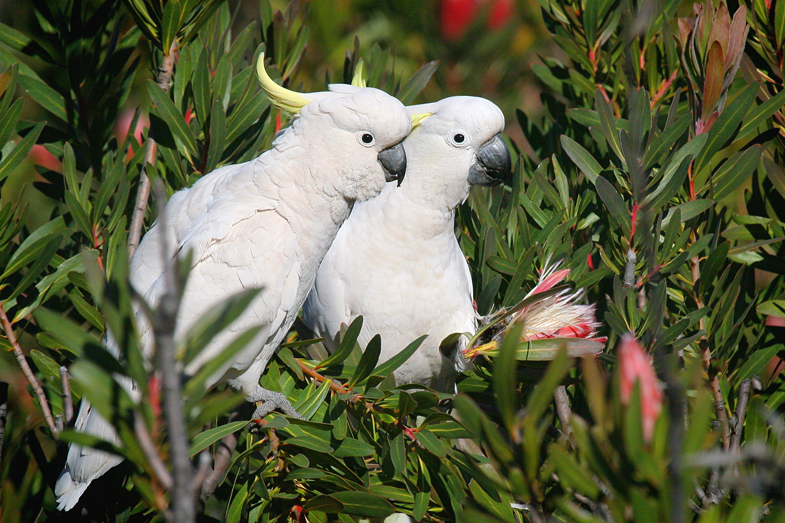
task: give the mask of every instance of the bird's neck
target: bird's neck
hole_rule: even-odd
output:
[[[377,217],[380,222],[376,227],[386,227],[398,234],[404,235],[410,238],[433,241],[440,237],[449,239],[454,237],[454,229],[455,207],[445,206],[439,201],[432,201],[427,198],[423,198],[414,191],[408,190],[404,187],[395,187],[389,184],[379,197],[356,205],[370,216]]]
[[[326,254],[340,226],[350,214],[353,202],[347,200],[339,194],[330,180],[341,175],[337,172],[332,172],[321,165],[317,167],[302,162],[303,148],[289,147],[282,150],[272,149],[269,155],[264,155],[264,161],[256,173],[255,184],[263,195],[276,203],[276,212],[288,221],[293,229],[298,232],[298,240],[303,248],[308,249],[315,254]],[[286,165],[299,165],[296,173],[286,169]]]

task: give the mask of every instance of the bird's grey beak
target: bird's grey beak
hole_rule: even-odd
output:
[[[471,167],[469,173],[468,180],[470,184],[482,186],[494,186],[502,183],[502,178],[509,177],[511,173],[511,157],[509,151],[500,134],[498,134],[480,147],[476,155],[476,161]]]
[[[378,159],[384,170],[385,174],[385,178],[387,182],[396,180],[399,187],[405,175],[407,163],[405,151],[402,142],[393,146],[383,150],[378,155]]]

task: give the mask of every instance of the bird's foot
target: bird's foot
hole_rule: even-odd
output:
[[[277,408],[279,410],[288,416],[299,419],[306,420],[294,408],[284,394],[268,390],[261,387],[257,387],[256,391],[245,399],[257,405],[251,420],[260,420]]]

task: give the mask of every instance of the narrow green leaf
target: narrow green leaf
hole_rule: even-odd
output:
[[[180,27],[180,22],[182,15],[181,10],[182,8],[180,0],[168,0],[164,6],[161,24],[161,46],[164,53],[168,54],[171,45]]]
[[[0,147],[4,146],[8,141],[13,133],[15,132],[17,123],[24,107],[24,101],[21,99],[17,99],[11,106],[5,114],[0,119]]]
[[[766,301],[760,304],[756,308],[757,313],[763,315],[768,315],[783,318],[785,318],[785,300],[779,299],[781,300],[772,300]]]
[[[19,83],[25,90],[32,99],[42,107],[64,122],[68,122],[68,117],[66,109],[66,105],[64,97],[41,80],[24,74],[19,76]]]
[[[197,157],[197,148],[195,140],[182,115],[178,110],[165,92],[152,80],[148,80],[147,86],[147,90],[154,105],[153,111],[159,115],[164,120],[173,136],[182,144],[183,148],[182,153],[190,159]]]
[[[193,76],[191,82],[194,100],[194,107],[198,118],[203,127],[208,120],[210,109],[210,100],[209,77],[208,62],[207,57],[208,53],[208,49],[202,49],[199,55],[197,64],[193,71]]]
[[[343,504],[343,512],[347,514],[372,518],[386,518],[395,512],[395,508],[390,503],[383,499],[372,494],[363,492],[344,491],[342,492],[336,492],[330,495]]]
[[[247,421],[237,421],[216,427],[200,433],[193,438],[189,454],[192,457],[217,441],[244,428],[249,425]]]
[[[427,337],[427,335],[423,335],[413,341],[397,354],[374,369],[372,374],[379,376],[387,376],[391,374],[414,354]]]
[[[411,77],[395,96],[405,105],[411,105],[418,94],[422,91],[438,68],[440,62],[435,60],[422,65]]]
[[[28,153],[32,148],[46,123],[41,122],[31,129],[28,133],[3,160],[0,164],[0,181],[7,177],[11,172],[15,168],[26,158]]]
[[[216,101],[213,106],[210,118],[210,140],[206,163],[204,170],[205,173],[210,173],[217,167],[226,148],[226,136],[227,132],[226,125],[226,118],[221,104]]]
[[[317,369],[324,368],[343,362],[352,352],[359,336],[363,322],[362,316],[357,316],[352,322],[347,329],[337,350],[329,357],[322,361],[313,368]]]
[[[778,47],[781,51],[785,46],[785,2],[778,1],[775,6],[774,21],[775,36]]]
[[[694,172],[698,173],[707,166],[714,156],[732,137],[740,126],[743,119],[753,104],[759,88],[757,82],[744,87],[737,96],[726,104],[724,109],[709,131],[706,144],[696,158]]]
[[[352,377],[347,384],[348,388],[352,388],[356,384],[362,380],[370,376],[377,364],[381,351],[381,337],[377,333],[369,342],[360,360]]]
[[[759,165],[762,151],[761,146],[755,145],[742,152],[738,153],[724,163],[717,171],[712,180],[713,189],[711,196],[715,201],[719,201],[728,196],[739,188]]]
[[[519,341],[524,328],[524,324],[517,324],[510,329],[502,343],[498,357],[494,360],[493,387],[497,404],[501,412],[501,417],[509,432],[513,432],[515,421],[515,414],[518,410],[517,391],[517,381],[515,377],[517,367],[516,354]]]
[[[785,90],[782,90],[774,96],[751,111],[745,120],[739,132],[739,137],[743,137],[752,132],[758,129],[758,127],[766,122],[776,113],[782,109],[785,102]]]
[[[598,194],[610,213],[620,226],[625,237],[629,237],[631,233],[631,218],[630,213],[621,197],[612,184],[603,177],[598,177],[595,182],[595,186]]]
[[[780,343],[753,351],[751,355],[747,356],[736,378],[737,382],[741,382],[745,379],[751,378],[760,373],[763,369],[779,351],[785,349],[785,345]]]
[[[602,170],[601,166],[589,152],[579,144],[567,136],[563,134],[560,139],[563,148],[576,165],[592,183],[596,183],[597,178]]]

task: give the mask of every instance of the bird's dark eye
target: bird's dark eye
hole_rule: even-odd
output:
[[[465,137],[463,134],[459,133],[457,134],[455,134],[454,139],[455,143],[463,143],[465,139]]]
[[[372,135],[368,133],[364,133],[361,138],[362,142],[365,144],[370,144],[372,143],[374,139]]]

